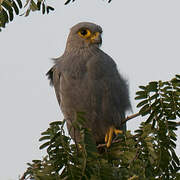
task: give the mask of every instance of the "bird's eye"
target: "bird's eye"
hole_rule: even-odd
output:
[[[87,30],[82,30],[80,31],[81,35],[85,36],[87,34]]]
[[[81,37],[86,38],[88,38],[91,34],[90,30],[86,29],[81,29],[78,33]]]

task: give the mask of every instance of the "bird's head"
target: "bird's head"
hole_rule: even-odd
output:
[[[87,22],[81,22],[72,27],[68,37],[67,43],[67,47],[74,48],[83,48],[95,46],[95,47],[99,47],[102,43],[102,36],[101,38],[102,32],[102,28],[99,26],[93,23]]]

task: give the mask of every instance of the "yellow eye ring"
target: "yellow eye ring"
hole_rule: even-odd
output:
[[[87,29],[80,29],[82,30],[78,31],[79,36],[84,37],[82,38],[87,38],[91,36],[91,31]]]

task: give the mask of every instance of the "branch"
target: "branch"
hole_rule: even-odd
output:
[[[180,126],[180,121],[176,123],[176,126]]]
[[[135,114],[128,116],[124,119],[120,125],[121,125],[134,118],[139,116],[141,114],[139,113],[135,113]],[[180,121],[176,123],[176,126],[180,126]]]
[[[136,113],[132,115],[128,116],[122,121],[121,125],[134,118],[140,115],[139,111],[138,113]]]

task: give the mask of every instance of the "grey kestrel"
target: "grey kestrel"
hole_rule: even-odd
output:
[[[65,119],[67,123],[67,127],[70,135],[74,140],[76,142],[80,141],[80,134],[78,130],[72,126],[72,122],[76,120],[76,112],[85,112],[85,119],[86,117],[85,127],[91,129],[92,134],[96,144],[106,143],[108,148],[111,144],[113,134],[121,133],[121,130],[126,130],[126,123],[122,124],[122,120],[125,119],[125,112],[131,108],[127,83],[118,72],[116,64],[112,58],[100,49],[100,46],[102,42],[102,28],[94,23],[86,22],[81,22],[71,28],[67,41],[65,50],[62,56],[56,59],[55,60],[55,65],[48,71],[47,75],[54,87],[59,104]]]

